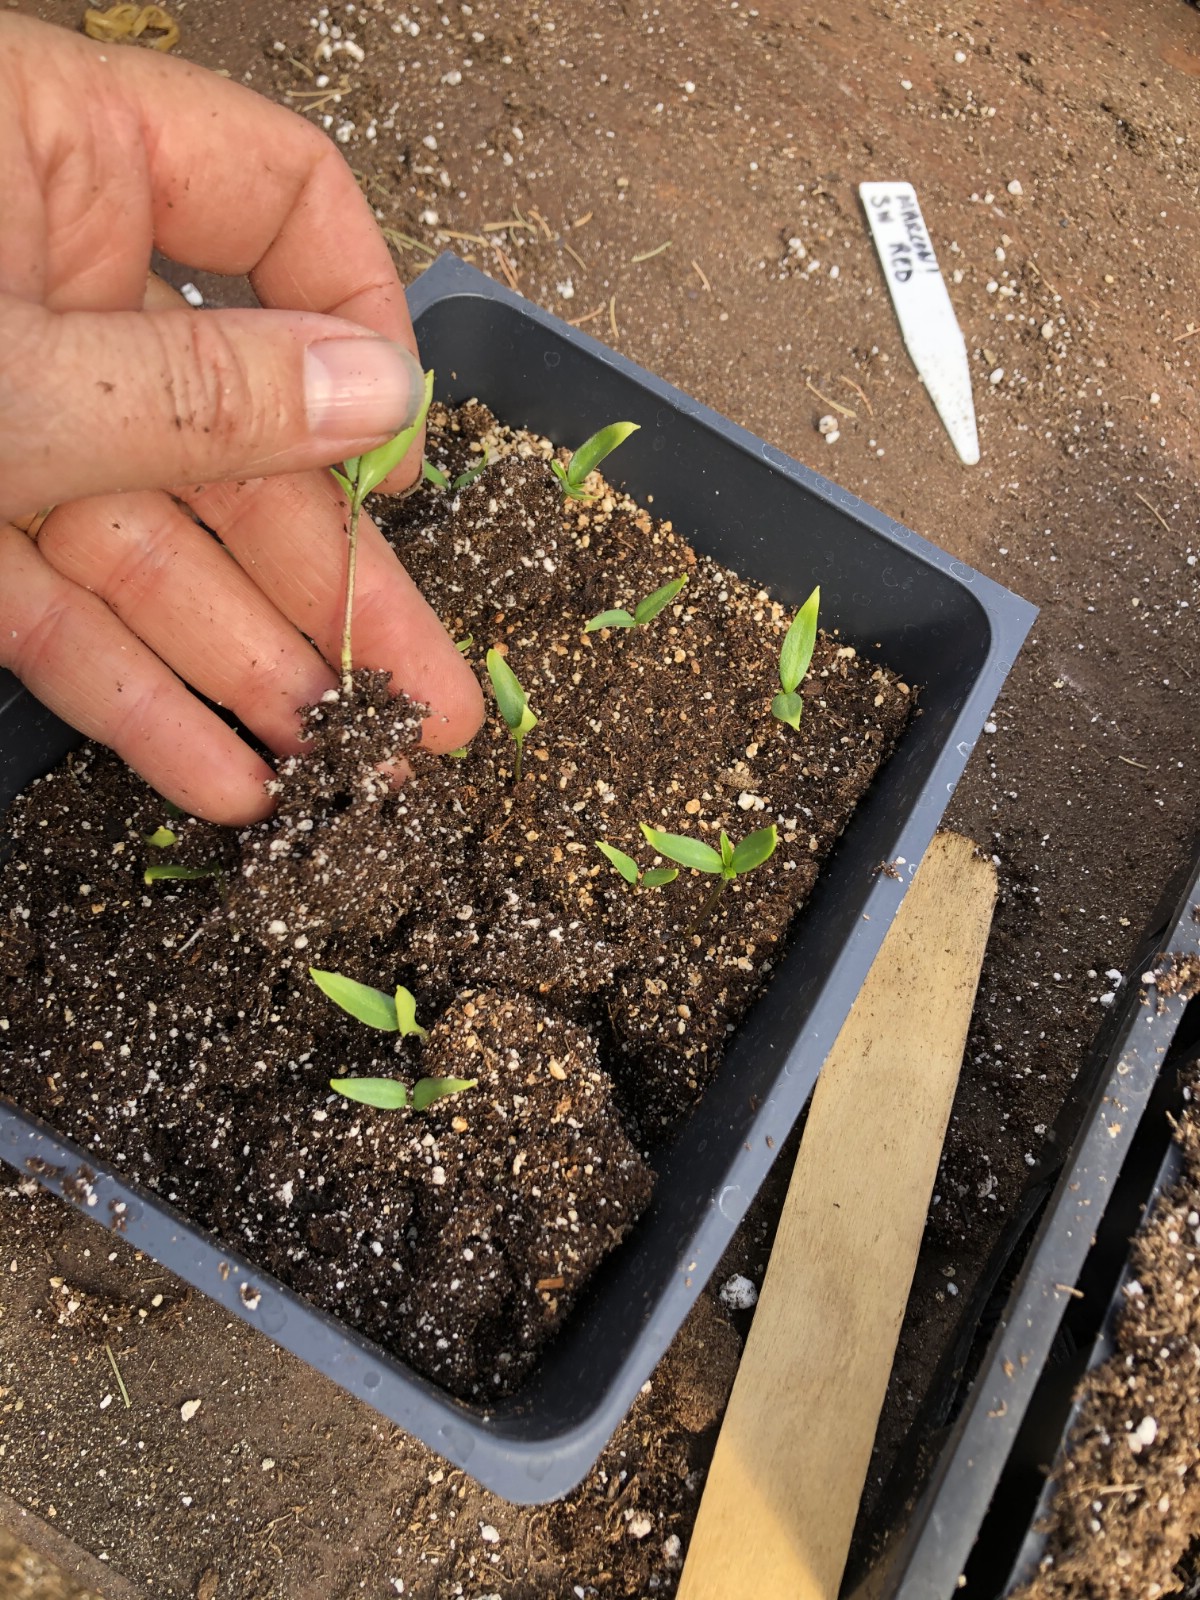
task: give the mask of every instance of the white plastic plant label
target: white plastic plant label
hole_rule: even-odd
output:
[[[889,288],[906,347],[963,463],[977,464],[980,455],[966,346],[912,185],[906,182],[866,182],[859,184],[859,192]]]

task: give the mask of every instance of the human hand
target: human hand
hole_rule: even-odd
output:
[[[240,824],[267,814],[267,765],[186,687],[228,708],[271,749],[297,749],[297,708],[335,684],[345,569],[345,502],[323,466],[371,448],[413,420],[422,379],[402,290],[370,211],[335,147],[304,120],[203,69],[123,46],[101,47],[33,21],[0,17],[0,209],[6,220],[0,239],[0,661],[66,721],[113,747],[154,786],[189,812]],[[431,707],[424,740],[432,749],[454,749],[478,729],[483,705],[477,681],[373,524],[361,522],[355,660],[392,671],[394,685]],[[142,310],[152,246],[197,268],[249,276],[265,311]],[[420,442],[386,487],[403,488],[419,471]],[[14,522],[52,503],[56,507],[29,538]]]

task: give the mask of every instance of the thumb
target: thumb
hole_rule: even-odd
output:
[[[107,491],[160,488],[232,477],[251,478],[327,465],[368,450],[414,422],[424,395],[420,362],[408,349],[341,319],[308,313],[262,310],[55,313],[10,296],[0,295],[0,517],[33,511],[44,505]]]

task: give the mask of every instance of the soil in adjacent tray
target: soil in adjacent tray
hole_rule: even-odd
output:
[[[1010,1600],[1155,1600],[1159,1596],[1200,1593],[1200,1570],[1195,1557],[1196,1530],[1200,1527],[1200,1476],[1197,1471],[1197,1441],[1200,1435],[1200,1119],[1197,1097],[1200,1077],[1194,1073],[1176,1135],[1185,1160],[1182,1179],[1159,1198],[1134,1242],[1113,1357],[1086,1376],[1080,1390],[1079,1413],[1056,1473],[1055,1494],[1047,1517],[1045,1553],[1037,1573]]]
[[[651,1196],[653,1156],[711,1081],[727,1038],[765,980],[826,856],[913,712],[911,688],[837,638],[819,637],[798,732],[772,718],[779,649],[792,616],[761,591],[692,551],[672,529],[621,495],[564,503],[545,442],[502,430],[482,406],[432,415],[428,454],[453,476],[488,451],[492,464],[460,493],[423,487],[391,511],[390,537],[416,580],[477,668],[490,646],[505,652],[540,720],[526,738],[518,783],[513,742],[495,707],[463,759],[433,758],[416,749],[421,712],[364,671],[348,704],[333,695],[310,711],[306,753],[279,763],[277,815],[240,834],[176,815],[108,753],[89,746],[17,801],[0,895],[0,1089],[290,1285],[460,1396],[483,1400],[516,1387],[598,1263],[626,1234]],[[712,841],[777,824],[779,846],[767,863],[727,886],[713,915],[697,921],[714,880],[685,872],[664,888],[631,887],[595,849],[599,838],[652,865],[639,822]],[[313,965],[382,989],[409,987],[428,1040],[370,1030],[335,1007],[308,978]],[[373,1110],[330,1092],[330,1076],[474,1077],[478,1087],[422,1112]],[[672,604],[644,628],[584,633],[589,616],[637,601],[678,575],[689,581]],[[143,882],[152,863],[218,868],[205,880]],[[378,767],[403,756],[414,776],[396,791]],[[163,825],[178,837],[164,848],[146,842]]]

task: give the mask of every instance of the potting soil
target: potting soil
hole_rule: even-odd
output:
[[[514,740],[495,708],[462,758],[429,757],[418,747],[421,713],[368,671],[309,710],[306,752],[278,764],[276,816],[239,834],[177,816],[107,752],[88,747],[26,793],[13,810],[14,849],[0,880],[0,1089],[288,1284],[458,1395],[482,1403],[517,1386],[599,1262],[626,1234],[651,1196],[653,1156],[707,1088],[731,1032],[769,975],[826,856],[914,710],[915,691],[848,641],[820,635],[797,731],[772,716],[780,647],[793,613],[746,581],[694,553],[670,526],[594,479],[595,499],[563,500],[546,441],[502,430],[483,406],[432,415],[428,455],[451,475],[490,459],[475,482],[449,494],[427,485],[393,510],[390,536],[408,569],[477,668],[491,647],[507,656],[539,720],[525,738],[519,779]],[[711,843],[776,826],[779,845],[764,863],[728,882],[697,872],[655,888],[627,882],[596,847],[605,840],[648,868],[659,861],[639,823]],[[388,991],[407,985],[428,1038],[376,1032],[342,1012],[310,980],[312,966]],[[465,1077],[476,1086],[420,1112],[370,1109],[330,1090],[331,1077]],[[661,615],[642,627],[584,631],[596,612],[626,607],[678,576],[687,582]],[[212,869],[196,881],[143,881],[153,864]],[[413,776],[398,790],[379,769],[404,759]],[[174,842],[148,842],[166,824]]]

